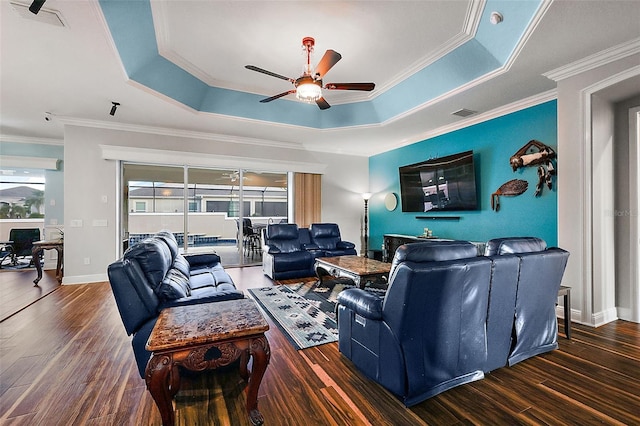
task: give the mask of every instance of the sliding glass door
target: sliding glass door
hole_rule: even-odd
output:
[[[123,200],[122,235],[125,248],[134,245],[153,233],[163,229],[173,232],[177,239],[180,246],[184,240],[184,167],[157,166],[134,164],[124,164],[123,171]]]
[[[238,213],[242,220],[238,222],[242,224],[242,245],[246,264],[262,263],[261,244],[264,230],[269,223],[287,222],[288,200],[287,173],[277,173],[242,170],[241,173],[243,185],[239,189],[239,197],[243,198],[242,211]]]
[[[149,165],[123,163],[123,225],[122,234],[125,248],[162,229],[167,229],[175,234],[182,251],[191,252],[218,252],[225,266],[261,264],[261,233],[268,223],[287,221],[288,201],[288,174],[256,171]]]
[[[237,198],[233,194],[233,185],[229,185],[229,176],[234,176],[239,172],[232,170],[210,169],[188,167],[187,172],[188,185],[187,196],[188,208],[187,223],[189,237],[187,243],[188,252],[207,252],[213,250],[220,255],[224,265],[239,265],[244,264],[243,259],[239,255],[237,217]]]

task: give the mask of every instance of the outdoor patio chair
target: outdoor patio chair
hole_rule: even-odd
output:
[[[8,246],[10,253],[12,265],[16,265],[19,257],[31,256],[32,254],[33,242],[40,240],[40,229],[36,228],[32,228],[28,229],[10,229],[9,240],[13,242]],[[34,265],[34,259],[30,259],[29,266]]]

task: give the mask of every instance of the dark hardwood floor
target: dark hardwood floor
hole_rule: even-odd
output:
[[[517,425],[521,424],[574,425],[640,425],[640,324],[616,321],[596,329],[573,324],[572,341],[559,337],[560,349],[491,373],[483,380],[455,388],[408,409],[380,386],[362,376],[339,352],[335,343],[296,352],[271,320],[267,334],[271,347],[271,360],[260,389],[259,405],[268,425]],[[130,342],[122,324],[108,283],[62,286],[0,323],[0,425],[160,425],[160,416],[136,369]],[[181,425],[249,425],[244,409],[245,396],[243,383],[235,369],[222,373],[205,374],[184,380],[182,388],[176,397],[177,423]],[[240,289],[272,285],[258,267],[227,269]],[[2,272],[1,279],[23,280],[25,289],[32,287],[30,275],[10,277],[13,272]]]
[[[37,276],[36,268],[27,268],[20,270],[14,270],[0,269],[0,311],[0,322],[30,305],[58,288],[59,284],[55,278],[55,271],[51,270],[47,270],[43,271],[43,278],[35,287],[33,281]]]

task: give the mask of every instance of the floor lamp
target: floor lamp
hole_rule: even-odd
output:
[[[363,193],[362,195],[364,202],[364,257],[368,259],[368,202],[372,195],[371,193]]]

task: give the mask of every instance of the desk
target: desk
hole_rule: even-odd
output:
[[[53,240],[37,241],[33,243],[32,254],[32,258],[37,270],[37,276],[33,283],[37,286],[39,281],[42,279],[42,268],[41,263],[39,260],[40,253],[49,249],[55,249],[57,252],[57,260],[56,277],[59,283],[62,283],[63,273],[63,239]]]
[[[180,387],[180,366],[191,371],[202,371],[228,365],[240,358],[240,376],[248,382],[246,401],[246,410],[253,425],[263,424],[263,418],[258,409],[257,402],[258,389],[270,359],[270,348],[264,333],[270,327],[252,299],[233,300],[174,307],[162,310],[145,347],[153,353],[146,367],[145,378],[146,384],[161,414],[163,426],[174,426],[175,418],[172,402]],[[252,372],[248,371],[249,356],[253,357]]]

